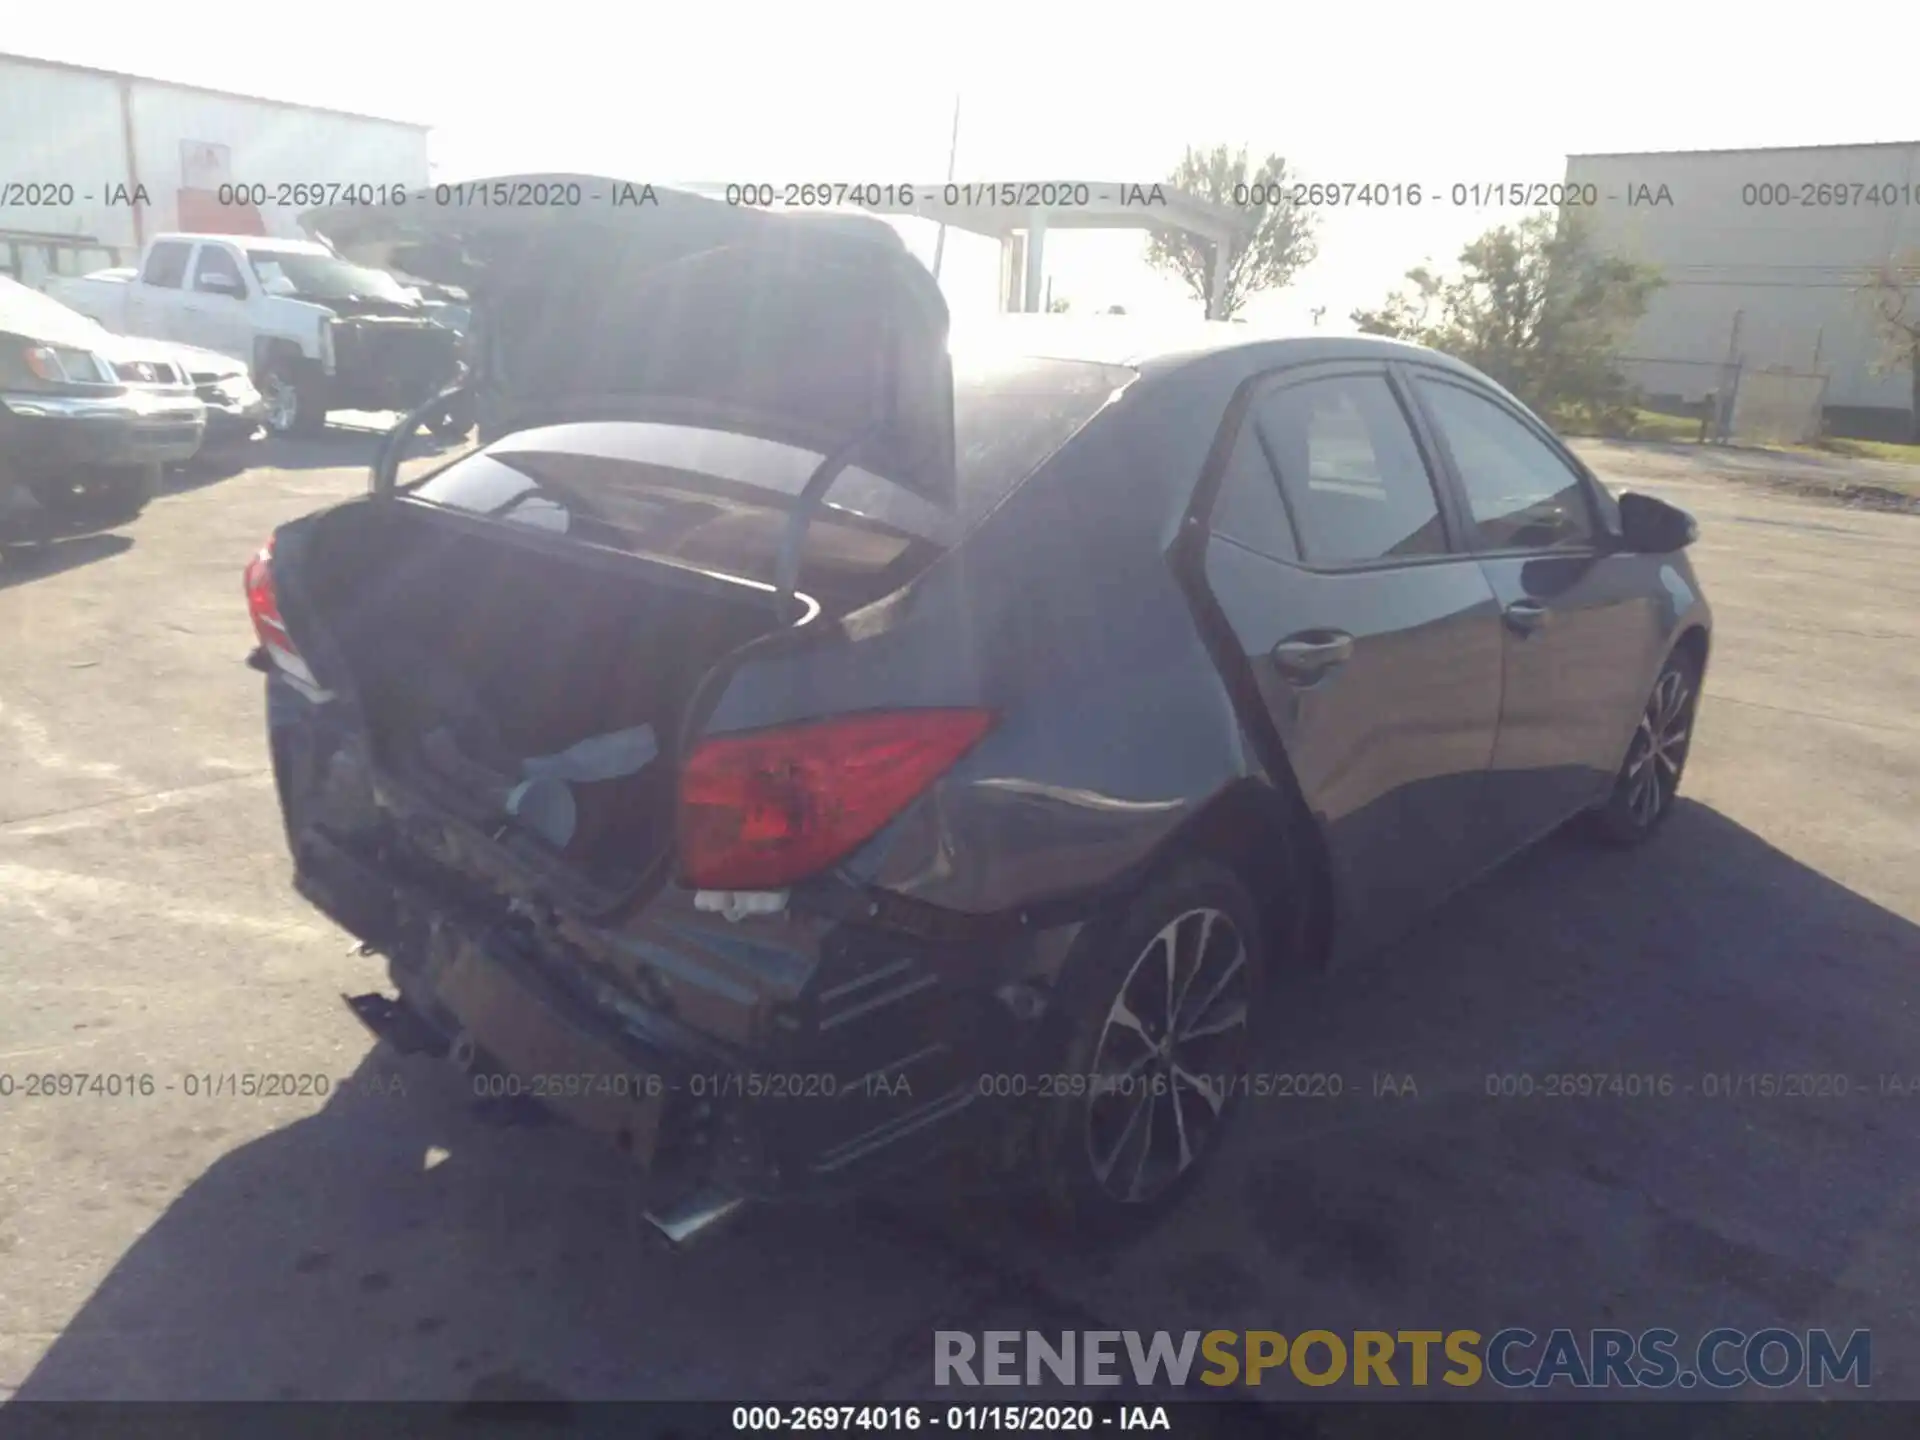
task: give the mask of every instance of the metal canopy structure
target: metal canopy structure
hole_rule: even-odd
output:
[[[1258,220],[1249,212],[1164,185],[1083,181],[938,183],[898,187],[912,199],[888,196],[862,207],[876,214],[914,216],[1000,240],[1002,249],[1002,310],[1029,313],[1041,309],[1045,236],[1053,229],[1104,229],[1179,230],[1213,246],[1207,314],[1217,314],[1232,243],[1250,236]]]

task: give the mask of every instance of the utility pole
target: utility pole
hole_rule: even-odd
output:
[[[960,117],[960,95],[957,91],[954,101],[948,165],[946,179],[950,185],[954,180]],[[938,281],[941,272],[948,225],[943,220],[938,229],[932,269],[933,278]]]

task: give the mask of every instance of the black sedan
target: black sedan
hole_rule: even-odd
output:
[[[490,340],[516,356],[524,427],[429,475],[284,526],[247,570],[275,771],[302,892],[386,957],[391,985],[350,1003],[399,1047],[452,1056],[479,1095],[527,1096],[607,1134],[652,1169],[654,1215],[671,1234],[746,1197],[841,1192],[964,1143],[1034,1178],[1073,1224],[1093,1229],[1156,1214],[1195,1176],[1239,1097],[1275,976],[1332,963],[1399,932],[1450,892],[1570,819],[1619,845],[1658,833],[1684,769],[1709,648],[1709,613],[1685,555],[1693,522],[1657,498],[1613,495],[1513,396],[1446,355],[1377,339],[1259,338],[1238,325],[1154,335],[1130,320],[1021,317],[951,344],[940,292],[890,232],[819,226],[678,197],[645,227],[615,234],[586,217],[530,234],[498,215],[456,248],[520,306],[488,317]]]

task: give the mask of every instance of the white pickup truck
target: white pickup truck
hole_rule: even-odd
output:
[[[328,410],[410,410],[455,383],[459,372],[456,337],[411,290],[383,271],[349,262],[320,242],[226,235],[162,234],[149,241],[137,266],[48,281],[45,293],[118,333],[166,340],[223,353],[248,364],[266,401],[266,423],[279,434],[313,434],[324,426]],[[432,427],[440,435],[463,433],[471,417],[456,409]]]

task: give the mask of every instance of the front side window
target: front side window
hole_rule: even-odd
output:
[[[1303,558],[1309,563],[1344,565],[1446,553],[1447,543],[1434,489],[1406,419],[1383,376],[1351,374],[1290,385],[1270,393],[1257,405],[1255,420],[1276,465],[1294,519]]]
[[[185,242],[169,241],[156,243],[149,253],[140,278],[143,284],[156,287],[179,289],[184,278],[192,247]]]
[[[1454,384],[1421,378],[1420,393],[1451,454],[1468,502],[1478,547],[1492,550],[1581,548],[1592,544],[1596,535],[1592,511],[1581,476],[1543,440],[1496,402]]]

